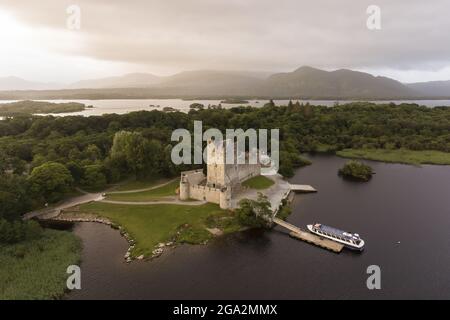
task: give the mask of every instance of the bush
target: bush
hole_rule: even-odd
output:
[[[98,189],[105,187],[107,183],[106,177],[104,173],[104,167],[101,165],[91,165],[84,167],[84,177],[82,181],[82,184],[87,187],[91,188]]]
[[[270,207],[270,203],[267,199],[267,197],[260,193],[258,195],[258,200],[244,199],[240,201],[240,208],[236,209],[236,214],[239,222],[243,225],[256,228],[267,227],[269,224],[267,220],[271,216],[272,212]]]
[[[33,221],[17,221],[9,222],[4,219],[0,219],[0,243],[4,243],[11,244],[20,242],[26,240],[32,240],[40,237],[42,233],[42,229],[37,222]]]
[[[211,239],[212,237],[211,233],[203,228],[188,226],[188,227],[182,229],[182,230],[176,241],[180,243],[197,244],[201,244]]]
[[[71,186],[72,186],[73,180],[71,173],[64,165],[54,162],[47,162],[42,165],[34,168],[29,178],[32,193],[37,197],[40,197],[46,201],[51,202],[55,202],[61,199],[64,194],[69,191]]]
[[[371,167],[361,162],[355,160],[351,160],[346,163],[338,172],[339,175],[344,177],[361,181],[368,181],[371,179],[373,171]]]

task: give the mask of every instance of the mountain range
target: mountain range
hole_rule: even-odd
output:
[[[405,84],[390,78],[344,69],[330,71],[304,66],[290,72],[270,74],[261,72],[200,70],[183,72],[170,76],[159,76],[147,73],[133,73],[122,76],[85,80],[67,85],[50,84],[33,82],[14,77],[0,78],[0,99],[21,99],[22,96],[28,98],[35,96],[39,98],[55,97],[64,98],[92,98],[92,95],[104,98],[112,98],[125,97],[129,98],[174,97],[224,97],[231,96],[254,97],[329,99],[408,99],[450,97],[450,81],[440,81]]]

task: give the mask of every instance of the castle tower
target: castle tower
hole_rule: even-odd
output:
[[[228,150],[227,147],[227,143],[229,140],[223,141],[209,141],[207,147],[207,185],[211,187],[220,188],[229,187],[233,187],[240,184],[241,180],[241,173],[249,165],[238,165],[237,163],[236,144],[228,145],[234,149]],[[226,163],[227,157],[227,152],[233,152],[234,161],[228,164]]]
[[[224,189],[223,189],[220,194],[219,201],[219,205],[221,209],[227,209],[231,208],[231,196],[232,198],[231,192],[231,188],[229,187]]]
[[[190,196],[190,192],[189,191],[190,185],[188,180],[185,174],[182,173],[181,179],[180,181],[179,196],[180,200],[189,200]]]
[[[212,187],[217,188],[225,187],[227,183],[225,177],[225,153],[223,145],[224,141],[217,142],[209,139],[207,147],[207,184]]]

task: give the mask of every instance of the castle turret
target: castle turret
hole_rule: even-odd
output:
[[[227,209],[231,208],[231,189],[232,188],[229,187],[225,188],[221,191],[219,199],[219,205],[221,209]]]
[[[187,180],[186,176],[183,174],[182,175],[180,182],[179,194],[180,200],[189,200],[190,196],[189,191],[189,183]]]

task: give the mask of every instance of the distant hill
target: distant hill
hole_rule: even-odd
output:
[[[47,83],[43,83],[28,81],[18,77],[11,76],[9,77],[0,77],[0,91],[19,90],[44,90],[57,89],[61,86],[55,84]]]
[[[332,100],[345,99],[412,99],[441,97],[450,96],[450,82],[436,82],[405,85],[393,79],[345,69],[333,71],[327,71],[305,66],[290,72],[272,74],[242,71],[222,71],[206,70],[188,71],[169,76],[161,77],[145,73],[135,73],[122,76],[80,81],[69,86],[62,90],[49,90],[45,91],[41,88],[36,88],[37,84],[29,83],[28,87],[42,91],[29,91],[25,80],[19,81],[11,80],[3,89],[0,85],[0,90],[9,90],[20,88],[27,91],[0,91],[0,99],[98,99],[167,98],[213,98],[220,99],[230,97],[238,97],[246,99],[255,98],[279,98],[326,99]]]
[[[144,73],[133,73],[120,76],[103,78],[79,81],[68,86],[67,89],[82,89],[89,88],[87,89],[110,88],[142,88],[149,87],[161,81],[161,77],[152,74]]]
[[[435,81],[427,82],[413,83],[407,84],[407,86],[425,96],[442,97],[450,97],[450,80],[446,81]]]
[[[154,87],[167,94],[174,95],[178,94],[187,95],[214,96],[217,95],[221,96],[226,95],[254,95],[260,93],[259,89],[264,82],[261,74],[234,71],[210,71],[188,71],[179,73],[172,76],[166,77],[158,84]]]
[[[417,95],[414,90],[395,80],[385,77],[376,77],[367,73],[360,72],[344,69],[333,71],[326,71],[305,66],[292,72],[286,73],[280,73],[270,76],[266,82],[266,90],[270,90],[276,96],[281,96],[306,97],[318,99],[323,98],[368,98],[372,99],[401,98],[413,97]]]
[[[417,93],[412,89],[397,81],[386,77],[376,77],[366,73],[353,71],[344,69],[330,72],[305,66],[291,72],[274,74],[267,77],[257,76],[243,72],[197,71],[184,72],[163,79],[155,87],[167,94],[174,95],[178,94],[183,95],[213,96],[280,97],[288,98],[293,97],[319,99],[355,99],[359,98],[378,99],[411,98],[417,97]]]

